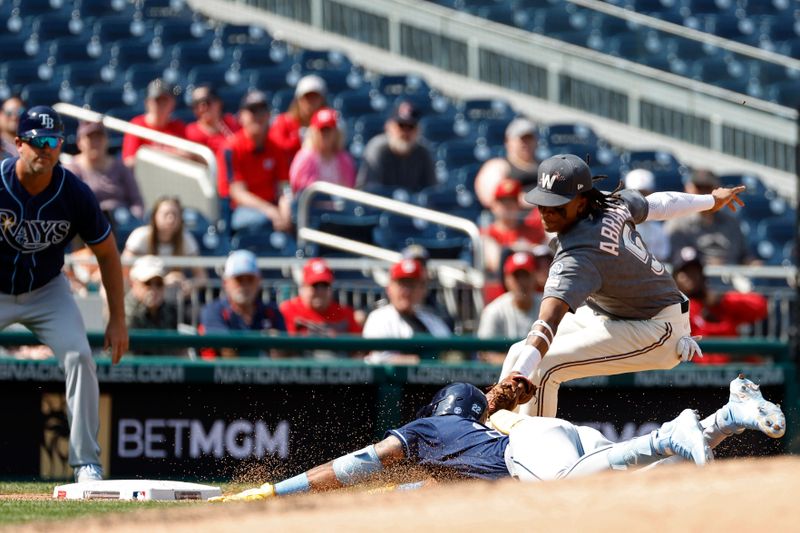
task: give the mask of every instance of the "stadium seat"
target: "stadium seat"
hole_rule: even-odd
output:
[[[684,191],[684,177],[688,175],[688,169],[677,160],[671,153],[663,151],[644,151],[632,151],[622,154],[621,159],[624,173],[637,168],[644,168],[654,173],[657,191]]]
[[[315,74],[325,80],[329,94],[336,94],[345,91],[358,89],[362,86],[363,80],[362,76],[355,70],[327,69],[312,70],[304,71],[300,74],[303,76],[311,74]]]
[[[240,79],[234,76],[239,74],[234,71],[230,71],[226,65],[220,64],[209,64],[196,66],[189,70],[186,80],[190,86],[195,86],[207,83],[219,87],[230,85],[229,80],[235,82]],[[230,75],[234,75],[233,79]]]
[[[132,38],[118,41],[112,45],[111,52],[111,59],[110,63],[119,70],[124,70],[131,66],[140,65],[147,65],[162,59],[163,55],[153,57],[151,54],[155,51],[149,47],[150,41],[145,38]]]
[[[84,30],[83,24],[70,24],[71,20],[69,13],[64,13],[54,12],[33,17],[32,26],[33,34],[36,35],[40,42],[46,42],[54,39],[73,36],[81,34]]]
[[[310,50],[306,49],[301,51],[296,54],[294,59],[296,63],[302,71],[309,70],[341,70],[346,72],[352,70],[354,66],[345,53],[335,50]]]
[[[28,60],[15,60],[0,64],[0,79],[4,80],[11,93],[20,92],[23,86],[32,83],[37,83],[41,81],[46,81],[40,75],[40,65]]]
[[[745,75],[745,68],[743,64],[730,56],[725,56],[721,57],[713,57],[703,58],[696,61],[691,68],[691,76],[695,79],[708,83],[714,83],[719,81],[735,79],[742,79]]]
[[[505,141],[505,131],[511,121],[507,119],[486,119],[479,122],[476,133],[478,138],[484,139],[485,142],[490,145],[502,145]]]
[[[59,69],[54,79],[65,81],[73,88],[79,88],[110,81],[103,78],[103,65],[96,63],[79,63],[75,64],[69,64],[64,66]],[[110,69],[108,73],[114,73]]]
[[[454,119],[450,116],[443,116],[429,115],[421,119],[419,125],[421,137],[427,141],[436,144],[454,139],[457,135],[454,128]]]
[[[133,38],[142,37],[148,29],[147,25],[143,21],[126,16],[115,16],[111,17],[102,17],[97,19],[94,23],[92,30],[94,35],[105,45],[118,41]]]
[[[504,100],[496,99],[470,99],[462,102],[458,109],[458,113],[462,115],[468,120],[504,119],[511,120],[516,114],[510,104]]]
[[[270,105],[270,112],[274,115],[287,111],[294,97],[294,89],[288,88],[275,91],[272,97]],[[255,87],[264,90],[259,85]]]
[[[215,36],[220,39],[223,46],[227,46],[247,44],[264,44],[272,39],[265,30],[259,26],[250,25],[228,24],[221,24],[215,30]]]
[[[255,231],[247,230],[240,230],[234,234],[231,240],[231,249],[246,249],[251,251],[258,256],[277,257],[295,257],[297,250],[297,244],[293,237],[286,233],[277,231],[267,231],[259,230]]]
[[[385,95],[394,97],[402,95],[430,94],[431,88],[422,76],[411,74],[401,75],[386,75],[377,77],[373,83],[378,90]]]
[[[478,217],[482,209],[474,193],[463,186],[457,186],[453,188],[446,186],[438,185],[426,188],[419,192],[417,196],[417,203],[424,207],[475,221]]]
[[[127,104],[123,98],[123,92],[121,87],[112,87],[102,84],[98,84],[88,87],[84,95],[84,102],[91,110],[103,113],[113,108],[126,106]]]
[[[26,102],[38,105],[44,105],[51,106],[61,101],[66,101],[60,95],[60,86],[46,82],[38,82],[25,85],[20,93],[21,98]]]
[[[131,15],[130,11],[134,8],[131,3],[117,0],[83,0],[85,1],[75,3],[75,7],[82,18],[95,17],[99,20],[106,18],[120,15],[125,12],[127,12],[128,19]]]
[[[200,40],[203,40],[209,43],[213,40],[213,34],[206,31],[202,24],[180,19],[172,19],[168,18],[159,21],[154,27],[154,36],[160,38],[163,45],[167,46],[172,45]]]
[[[166,66],[163,61],[158,63],[152,63],[133,65],[128,68],[124,74],[124,81],[131,84],[132,88],[139,90],[143,89],[154,79],[162,77]]]
[[[238,83],[240,84],[217,88],[218,95],[223,103],[224,112],[233,113],[237,112],[241,100],[247,92],[249,88],[246,83]]]
[[[732,187],[740,185],[745,185],[746,187],[747,194],[759,195],[764,196],[767,192],[767,188],[758,176],[753,174],[728,174],[719,176],[721,185],[724,187]]]
[[[257,69],[268,67],[278,64],[284,61],[285,57],[285,53],[281,48],[269,46],[265,43],[252,44],[247,44],[237,45],[233,50],[231,56],[233,61],[239,64],[241,70]]]
[[[344,91],[338,94],[333,101],[333,106],[340,114],[346,118],[369,114],[382,111],[386,106],[385,98],[379,95],[377,92],[366,87],[358,89]]]
[[[599,142],[599,138],[590,125],[582,123],[556,123],[547,125],[540,127],[540,142],[549,146],[570,145],[597,145]]]
[[[513,26],[515,10],[512,5],[504,4],[494,4],[492,5],[480,6],[473,9],[471,11],[474,15],[502,24]]]
[[[211,48],[208,42],[204,41],[195,42],[191,41],[178,44],[172,47],[171,59],[178,62],[178,64],[182,70],[187,71],[196,66],[207,66],[218,61],[223,58],[211,54]]]
[[[791,80],[780,82],[769,85],[766,89],[767,98],[771,101],[787,107],[796,108],[800,105],[800,80]]]
[[[475,141],[465,140],[454,140],[441,143],[438,147],[436,153],[437,160],[444,162],[447,168],[456,168],[484,161],[486,157],[480,159]]]
[[[59,65],[66,65],[72,63],[87,62],[96,61],[96,56],[91,56],[89,53],[86,40],[79,37],[67,37],[56,39],[50,42],[48,49],[48,61],[52,66]]]
[[[287,78],[289,71],[286,64],[282,64],[250,70],[242,74],[249,75],[249,85],[260,90],[274,92],[283,89],[288,89],[290,85]]]

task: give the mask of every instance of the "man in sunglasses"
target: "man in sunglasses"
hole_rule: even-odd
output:
[[[2,105],[2,112],[0,112],[0,160],[19,155],[15,143],[15,139],[19,122],[19,117],[25,108],[25,104],[21,97],[16,95],[12,95],[5,100]]]
[[[427,148],[418,142],[420,112],[410,101],[402,100],[396,106],[392,115],[385,125],[385,133],[376,136],[368,142],[364,150],[363,162],[357,176],[356,187],[362,189],[376,186],[389,187],[401,187],[412,192],[418,192],[424,188],[436,184],[436,177],[433,159]]]
[[[123,285],[120,260],[115,239],[94,195],[86,184],[58,163],[65,129],[59,115],[50,107],[36,106],[26,111],[20,118],[15,144],[20,156],[0,161],[0,319],[0,329],[17,322],[30,329],[42,343],[51,348],[65,374],[70,435],[69,464],[74,468],[76,482],[102,479],[97,437],[99,426],[99,392],[95,366],[81,314],[72,296],[69,283],[62,272],[65,248],[77,235],[89,246],[97,258],[109,308],[109,319],[105,334],[105,348],[110,349],[113,363],[117,363],[128,348],[128,338],[123,305]]]

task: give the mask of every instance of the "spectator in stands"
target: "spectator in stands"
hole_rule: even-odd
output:
[[[494,193],[500,181],[504,179],[510,179],[520,183],[522,191],[526,191],[536,185],[537,181],[538,162],[535,157],[538,144],[538,135],[536,125],[528,119],[520,117],[515,119],[507,126],[505,134],[505,142],[506,156],[492,159],[484,163],[478,173],[475,180],[475,190],[479,200],[484,207],[490,208],[494,202]]]
[[[509,179],[502,179],[495,188],[491,209],[494,219],[490,225],[482,230],[484,247],[484,254],[486,269],[490,272],[499,272],[501,265],[501,257],[503,248],[510,248],[515,251],[530,250],[532,246],[545,242],[546,235],[540,220],[536,223],[529,218],[525,218],[519,203],[519,196],[521,192],[521,182]]]
[[[259,90],[252,90],[243,97],[240,105],[239,120],[243,128],[226,141],[218,155],[219,174],[218,187],[220,198],[230,198],[232,212],[231,227],[235,232],[244,228],[256,229],[269,224],[277,231],[286,231],[291,228],[290,199],[281,194],[282,182],[288,181],[288,162],[285,155],[267,136],[270,115],[266,95]]]
[[[534,255],[529,252],[515,252],[507,257],[503,266],[504,283],[507,291],[487,305],[481,314],[477,334],[478,338],[503,338],[516,341],[525,337],[538,316],[542,295],[536,276],[537,265]],[[482,352],[482,359],[494,364],[502,364],[506,356],[505,352]]]
[[[419,112],[410,101],[401,101],[395,108],[391,118],[385,123],[385,133],[374,137],[366,145],[363,155],[363,162],[357,175],[357,188],[364,189],[376,185],[390,187],[402,187],[414,193],[436,184],[434,161],[428,149],[418,142],[419,134],[418,122],[420,117]]]
[[[726,210],[720,210],[713,213],[704,212],[670,220],[665,225],[665,230],[669,236],[671,249],[676,251],[688,246],[696,248],[705,264],[742,264],[750,262],[746,241],[736,216]],[[712,171],[704,169],[695,169],[685,188],[686,192],[694,194],[709,194],[720,185],[720,180]]]
[[[323,78],[313,74],[300,78],[295,88],[295,95],[287,111],[277,116],[269,131],[269,140],[285,152],[287,161],[291,162],[302,146],[305,130],[310,124],[312,116],[320,109],[326,105],[327,86]]]
[[[191,96],[191,104],[193,112],[197,120],[188,124],[186,128],[186,139],[207,146],[216,154],[222,147],[227,139],[235,134],[241,128],[235,116],[229,113],[224,113],[222,101],[213,86],[209,84],[202,84],[193,89]]]
[[[539,244],[541,245],[534,246],[531,251],[536,261],[536,269],[534,273],[536,281],[536,290],[543,293],[545,284],[549,276],[549,271],[554,258],[554,252],[548,244]]]
[[[333,109],[325,107],[317,111],[312,117],[302,149],[295,156],[290,168],[289,175],[291,188],[293,193],[298,193],[316,181],[324,181],[349,187],[353,187],[355,183],[355,165],[352,158],[344,146],[344,136],[338,127],[337,114]]]
[[[298,296],[282,303],[279,308],[285,320],[287,331],[291,334],[322,336],[335,336],[339,334],[361,333],[361,326],[356,322],[353,308],[341,305],[335,301],[332,286],[334,275],[326,262],[319,258],[312,258],[305,263],[303,270],[303,277]]]
[[[121,257],[128,260],[147,255],[155,255],[160,257],[183,256],[199,256],[199,246],[193,235],[184,228],[181,203],[177,197],[164,197],[159,198],[155,203],[151,211],[148,224],[135,229],[128,237]],[[191,282],[182,269],[176,268],[170,270],[165,277],[169,298],[177,297],[178,291],[187,296],[193,285],[201,285],[207,277],[204,268],[192,268]]]
[[[130,168],[124,165],[121,160],[108,154],[108,135],[101,122],[81,122],[77,130],[77,145],[79,152],[66,167],[84,181],[94,193],[97,198],[101,208],[112,223],[114,219],[112,213],[117,208],[123,207],[128,209],[133,216],[141,219],[144,214],[143,202],[138,185]]]
[[[731,291],[720,293],[709,289],[704,271],[704,265],[697,250],[691,247],[681,248],[673,261],[673,276],[679,289],[690,299],[690,318],[692,335],[699,335],[704,337],[739,336],[738,327],[745,324],[753,324],[765,319],[768,314],[768,306],[766,298],[760,294]],[[694,363],[711,364],[730,362],[730,357],[724,354],[711,354],[706,352],[702,359],[695,358]]]
[[[274,303],[265,304],[261,298],[261,278],[254,254],[247,250],[238,250],[231,253],[225,263],[223,277],[224,296],[206,305],[202,310],[200,319],[199,334],[203,334],[236,331],[255,331],[266,332],[287,331],[282,314]],[[212,358],[218,355],[224,358],[243,356],[258,356],[263,355],[257,350],[237,350],[233,348],[223,348],[218,351],[204,348],[201,352],[203,358]],[[270,356],[275,357],[279,354],[273,350]]]
[[[17,95],[12,95],[3,101],[2,108],[2,113],[0,116],[0,160],[10,157],[16,157],[18,153],[15,143],[19,121],[19,117],[24,111],[26,106],[21,97]]]
[[[669,239],[664,229],[663,221],[654,220],[652,221],[646,221],[636,225],[636,229],[642,238],[650,252],[660,261],[667,262],[670,260],[670,244]],[[655,176],[651,171],[644,169],[634,169],[626,174],[624,180],[624,185],[626,189],[636,190],[646,196],[655,191]]]
[[[145,102],[145,113],[131,119],[131,123],[164,133],[179,137],[185,137],[185,125],[182,121],[171,117],[176,105],[176,88],[158,77],[148,84]],[[131,134],[126,133],[123,138],[122,151],[123,162],[129,167],[133,167],[136,153],[141,146],[155,144],[150,141]]]
[[[175,302],[165,299],[165,284],[164,279],[166,272],[163,262],[157,257],[152,255],[146,255],[136,259],[129,273],[130,288],[125,298],[125,312],[128,329],[176,330],[178,325],[178,314]],[[139,355],[184,355],[186,350],[178,350],[168,347],[151,347],[144,349],[138,349],[134,352]]]
[[[389,303],[372,311],[368,316],[364,325],[363,334],[364,338],[410,338],[418,334],[426,334],[438,337],[449,337],[452,333],[446,323],[434,313],[422,305],[426,297],[428,280],[425,268],[421,262],[413,259],[404,259],[390,267],[390,280],[386,290]],[[419,361],[419,356],[415,354],[401,354],[390,351],[372,351],[365,360],[374,363],[414,363]]]

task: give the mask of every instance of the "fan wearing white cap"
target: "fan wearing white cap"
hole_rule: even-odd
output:
[[[146,255],[136,259],[129,272],[130,288],[125,297],[126,322],[130,329],[151,329],[176,330],[178,323],[177,307],[175,302],[165,300],[165,277],[167,273],[162,260],[156,256]],[[169,348],[150,347],[136,350],[137,355],[174,355],[176,350]]]
[[[669,239],[665,231],[664,226],[662,221],[650,220],[637,225],[637,230],[650,251],[658,260],[665,262],[669,261],[671,250]],[[651,171],[644,169],[634,169],[627,173],[624,178],[624,185],[626,189],[635,190],[646,196],[650,195],[656,188],[655,176]]]
[[[538,144],[538,131],[536,125],[528,119],[523,117],[518,117],[509,123],[505,132],[505,156],[491,159],[483,164],[475,179],[475,189],[477,197],[484,207],[490,208],[495,199],[494,193],[502,179],[510,179],[520,183],[523,192],[528,191],[536,184],[538,162],[535,157]]]
[[[224,295],[205,306],[201,312],[199,334],[224,333],[235,331],[286,331],[285,320],[274,302],[264,303],[261,297],[261,277],[255,254],[247,250],[236,250],[229,255],[225,263],[223,275],[223,283]],[[263,355],[256,351],[238,351],[233,348],[222,348],[218,353],[213,349],[202,349],[201,354],[204,359],[212,359],[218,355],[225,358]],[[278,356],[273,351],[272,356]]]
[[[312,74],[302,77],[296,84],[294,97],[287,111],[278,115],[275,119],[269,131],[269,137],[272,142],[285,152],[287,157],[290,162],[301,148],[305,134],[305,130],[309,127],[312,118],[316,112],[327,105],[327,86],[325,80],[317,75]]]

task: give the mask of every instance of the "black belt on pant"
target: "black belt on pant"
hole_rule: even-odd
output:
[[[681,308],[681,312],[685,314],[689,312],[689,299],[685,299],[680,302]]]

